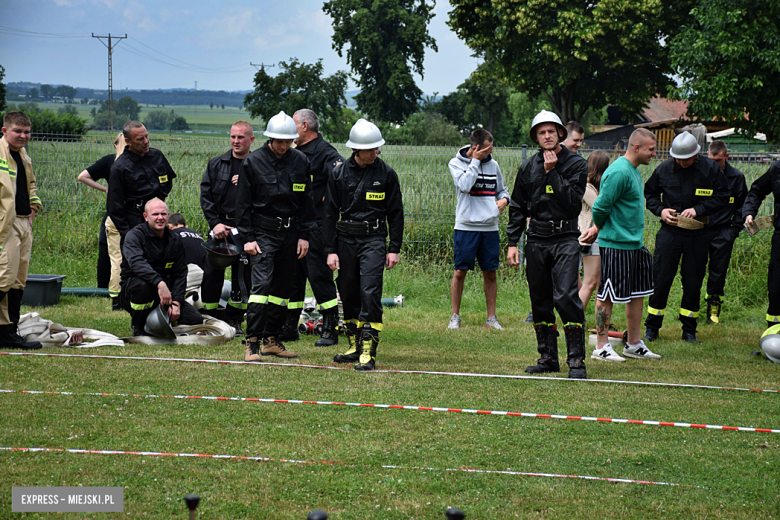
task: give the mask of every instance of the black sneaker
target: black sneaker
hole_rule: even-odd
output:
[[[587,379],[586,373],[586,369],[587,368],[584,367],[580,368],[570,368],[568,378],[573,379]]]
[[[528,366],[525,370],[526,373],[534,374],[545,373],[556,373],[560,372],[559,364],[545,363],[539,363],[533,366]]]
[[[654,341],[658,339],[659,339],[659,330],[652,327],[647,327],[646,330],[643,340],[650,342]]]
[[[683,331],[681,340],[691,343],[695,344],[699,344],[701,343],[697,338],[695,333],[687,332]]]
[[[242,321],[238,320],[234,320],[229,323],[229,325],[235,329],[235,335],[236,337],[240,336],[244,336],[245,334],[241,327]]]
[[[533,314],[534,313],[530,312],[525,320],[526,325],[527,324],[532,324],[534,323]]]

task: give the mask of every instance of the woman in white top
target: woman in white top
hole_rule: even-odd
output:
[[[609,165],[609,156],[603,151],[593,151],[588,158],[588,181],[582,201],[582,210],[579,216],[578,222],[580,230],[589,229],[593,224],[591,209],[598,195],[602,175]],[[583,305],[583,309],[586,310],[593,293],[600,284],[600,261],[598,239],[591,245],[581,243],[583,278],[580,284],[579,295]]]

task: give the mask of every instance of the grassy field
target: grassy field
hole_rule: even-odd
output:
[[[328,365],[337,348],[314,348],[312,336],[288,345],[302,356],[281,366],[75,358],[0,356],[0,389],[16,391],[0,394],[0,447],[145,451],[267,457],[272,461],[181,457],[1,451],[0,518],[49,518],[45,515],[11,513],[11,486],[123,486],[125,502],[124,514],[101,515],[106,518],[185,518],[182,496],[193,491],[203,497],[199,510],[205,518],[303,519],[310,510],[324,508],[335,519],[440,519],[448,506],[460,507],[470,519],[507,518],[714,518],[747,519],[780,517],[780,434],[558,419],[358,407],[164,398],[175,395],[289,399],[473,409],[780,429],[777,393],[638,385],[618,381],[679,383],[778,390],[778,366],[751,355],[763,326],[763,308],[727,304],[721,327],[700,326],[698,347],[679,341],[679,324],[670,315],[654,348],[664,359],[611,364],[586,358],[589,378],[614,381],[567,381],[566,374],[540,379],[473,378],[439,375],[321,370],[291,366],[298,364]],[[536,358],[533,329],[521,322],[530,308],[523,271],[501,268],[497,315],[507,330],[501,332],[484,329],[484,301],[477,275],[468,276],[464,295],[462,331],[448,333],[450,269],[446,266],[407,260],[385,276],[384,296],[405,295],[404,308],[387,308],[377,364],[383,369],[520,375]],[[111,313],[106,299],[63,297],[59,306],[38,310],[43,316],[70,326],[91,326],[122,335],[130,333],[127,314]],[[131,346],[90,350],[52,349],[51,353],[233,360],[244,359],[240,342],[213,347]],[[93,275],[93,259],[74,255],[48,256],[35,251],[35,266],[80,280]],[[674,486],[462,471],[466,469],[616,478],[679,484]],[[70,395],[18,393],[25,390],[74,393]],[[626,324],[620,305],[615,313],[618,327]],[[680,299],[676,286],[669,304]]]
[[[259,119],[250,117],[249,113],[241,108],[227,106],[223,109],[215,105],[213,109],[206,105],[175,105],[158,106],[154,104],[139,104],[141,111],[140,117],[142,122],[148,112],[159,110],[167,112],[174,111],[177,115],[184,116],[193,131],[197,123],[197,131],[217,131],[228,133],[232,124],[236,121],[241,119],[249,121],[255,126],[259,125]],[[91,110],[96,106],[90,105],[72,104],[76,107],[79,116],[87,120],[90,125],[92,121]],[[37,102],[40,109],[50,109],[56,112],[64,104],[45,102]]]

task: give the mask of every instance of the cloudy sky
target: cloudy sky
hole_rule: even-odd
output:
[[[3,1],[0,11],[0,63],[6,70],[5,82],[26,81],[96,88],[107,87],[107,48],[91,34],[129,36],[116,45],[113,57],[113,80],[115,89],[192,88],[197,80],[199,89],[218,90],[248,90],[253,88],[254,63],[271,64],[294,57],[305,63],[312,63],[322,57],[326,74],[348,69],[345,55],[341,59],[331,47],[332,28],[330,18],[322,12],[323,0],[228,2],[165,0],[27,0],[13,3]],[[445,24],[450,6],[446,0],[438,0],[430,30],[438,45],[440,52],[426,51],[425,78],[417,83],[426,94],[452,92],[473,70],[478,62]]]

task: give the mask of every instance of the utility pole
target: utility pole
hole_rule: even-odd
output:
[[[257,64],[250,62],[250,66],[253,66],[259,69],[260,68],[271,68],[275,66],[274,64],[266,65],[268,64],[262,64],[264,63]]]
[[[106,36],[97,36],[92,33],[92,37],[100,40],[108,49],[108,98],[107,102],[108,112],[108,122],[110,130],[113,132],[113,95],[112,72],[112,55],[113,49],[118,42],[124,39],[127,39],[127,33],[123,37],[113,36],[110,33]],[[116,42],[112,42],[112,37]],[[107,43],[103,40],[103,39],[107,39]]]
[[[195,81],[195,112],[194,110],[195,118],[195,133],[197,133],[197,86],[197,81]]]

